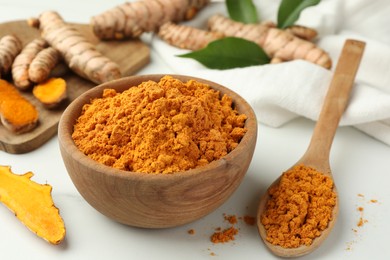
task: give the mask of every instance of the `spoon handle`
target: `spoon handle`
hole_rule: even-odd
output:
[[[365,48],[365,43],[360,41],[348,39],[345,43],[343,48],[327,93],[318,120],[314,129],[311,141],[306,154],[316,155],[322,157],[314,159],[317,161],[328,161],[331,147],[339,122],[344,111],[348,104],[350,93],[354,84],[354,80]]]

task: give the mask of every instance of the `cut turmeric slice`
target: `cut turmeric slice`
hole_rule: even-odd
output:
[[[46,183],[42,185],[30,180],[34,173],[28,172],[22,175],[14,174],[9,166],[0,166],[0,201],[12,211],[23,224],[38,236],[55,245],[63,241],[66,232],[64,223],[59,213],[58,209],[54,204],[51,195],[52,187]]]
[[[33,129],[37,125],[38,119],[38,112],[34,106],[31,103],[24,99],[18,99],[16,100],[10,99],[2,102],[0,107],[1,117],[1,121],[4,126],[12,132],[19,134],[27,132]]]
[[[25,133],[31,130],[36,127],[39,117],[39,113],[35,106],[30,103],[27,99],[25,99],[13,85],[7,81],[0,79],[0,119],[2,124],[9,130],[17,134]]]
[[[33,95],[44,105],[49,108],[53,108],[60,104],[63,100],[67,98],[67,87],[66,82],[64,79],[60,78],[51,78],[37,85],[33,88]]]

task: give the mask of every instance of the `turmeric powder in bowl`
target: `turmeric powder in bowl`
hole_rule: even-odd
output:
[[[180,75],[169,75],[153,74],[127,77],[100,85],[82,94],[68,105],[61,117],[58,128],[58,139],[62,158],[72,182],[85,200],[99,212],[116,221],[128,225],[146,228],[163,228],[179,226],[199,219],[210,213],[220,206],[234,193],[243,180],[252,160],[257,140],[257,122],[255,114],[250,105],[236,93],[217,83],[203,79]],[[84,136],[80,139],[89,153],[112,161],[112,167],[93,159],[80,149],[72,135],[76,135],[77,127],[81,128]],[[196,154],[200,154],[194,164],[203,165],[192,169],[175,171],[189,165],[190,158],[194,159]],[[221,158],[206,163],[217,155],[217,150],[227,154]],[[113,167],[116,161],[119,165],[131,170],[123,170]],[[137,169],[136,165],[144,166],[144,170]],[[161,170],[152,172],[152,168]]]
[[[247,131],[244,126],[247,115],[239,114],[233,107],[232,98],[226,95],[220,97],[220,93],[206,84],[191,80],[184,82],[170,76],[163,76],[159,82],[149,81],[143,82],[137,86],[133,86],[121,93],[117,93],[114,89],[105,89],[102,97],[93,99],[90,103],[83,106],[82,113],[75,123],[72,137],[77,147],[89,157],[103,164],[122,170],[149,173],[172,173],[195,168],[207,164],[224,156],[234,149]]]

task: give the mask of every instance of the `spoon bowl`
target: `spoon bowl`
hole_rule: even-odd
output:
[[[297,165],[304,165],[313,168],[317,171],[329,177],[333,180],[329,159],[330,150],[339,122],[344,111],[347,106],[349,98],[354,82],[355,77],[364,51],[365,43],[360,41],[352,40],[347,40],[344,46],[336,68],[318,120],[314,129],[312,137],[309,146],[304,154],[301,158],[292,168]],[[335,185],[333,185],[333,191],[336,195],[336,203],[333,209],[331,218],[326,229],[322,231],[320,236],[316,237],[309,246],[301,246],[294,248],[287,248],[270,243],[267,239],[267,232],[261,221],[261,217],[265,211],[270,198],[269,194],[269,190],[279,184],[281,177],[278,177],[271,185],[261,199],[258,207],[257,218],[257,225],[260,236],[269,250],[277,256],[286,257],[298,257],[309,253],[315,250],[323,243],[330,233],[336,222],[339,210],[338,195],[337,190]]]
[[[333,209],[331,218],[326,229],[322,231],[321,236],[313,240],[311,246],[305,246],[305,245],[295,248],[285,248],[280,246],[276,246],[271,243],[267,241],[267,233],[261,221],[261,215],[265,212],[269,199],[271,198],[268,191],[275,186],[279,184],[281,177],[279,177],[271,184],[267,191],[260,200],[259,207],[258,205],[257,221],[258,231],[266,246],[276,255],[283,257],[297,257],[302,256],[311,252],[318,248],[328,236],[336,223],[339,211],[338,193],[335,183],[333,186],[333,191],[336,195],[336,203]],[[333,179],[329,163],[317,164],[310,159],[303,157],[295,164],[289,170],[298,165],[305,165],[309,167],[315,168],[316,170]]]

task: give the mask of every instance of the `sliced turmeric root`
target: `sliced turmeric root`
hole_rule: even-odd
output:
[[[14,100],[10,99],[2,102],[0,106],[0,114],[1,122],[7,129],[16,134],[20,134],[28,132],[36,127],[38,120],[38,110],[29,102],[25,99],[18,99]]]
[[[33,88],[33,95],[44,105],[48,108],[53,108],[60,104],[63,100],[67,98],[67,87],[66,82],[64,79],[60,78],[51,78],[37,85]]]
[[[63,220],[59,214],[59,210],[54,204],[51,195],[52,187],[46,183],[42,185],[30,180],[34,173],[28,172],[22,175],[17,175],[12,172],[9,166],[0,166],[0,201],[12,211],[23,224],[38,236],[53,244],[59,244],[65,237],[65,226]]]
[[[13,85],[7,81],[0,79],[0,119],[3,126],[14,133],[19,134],[27,132],[31,130],[37,126],[39,117],[39,113],[35,106],[30,103],[27,99],[25,99]]]

